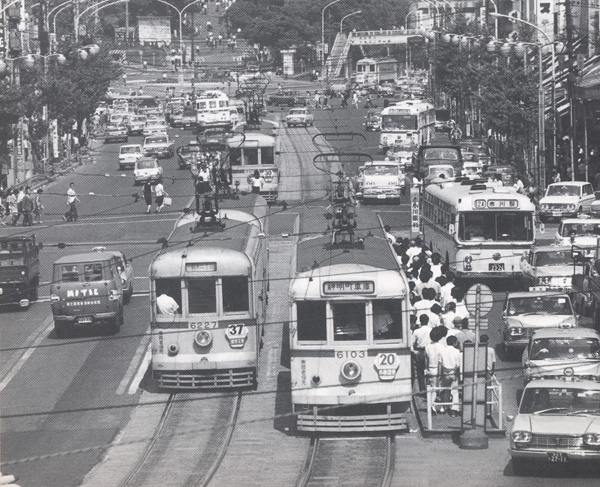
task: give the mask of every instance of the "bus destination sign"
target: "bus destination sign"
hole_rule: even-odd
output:
[[[327,281],[323,283],[323,294],[326,295],[369,294],[373,294],[375,291],[375,286],[373,281]]]
[[[476,199],[473,203],[474,209],[518,209],[519,205],[518,200],[514,199]]]

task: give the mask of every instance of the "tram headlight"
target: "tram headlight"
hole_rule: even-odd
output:
[[[360,378],[361,372],[361,368],[359,364],[355,362],[351,361],[347,361],[342,364],[341,370],[341,374],[346,380],[351,381],[356,381]]]
[[[179,351],[179,345],[175,343],[169,344],[168,351],[169,355],[177,355]]]
[[[199,330],[195,335],[194,340],[197,345],[201,347],[205,347],[209,346],[212,342],[212,335],[209,331],[203,330]]]

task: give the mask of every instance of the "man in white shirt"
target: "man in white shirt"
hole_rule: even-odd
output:
[[[419,316],[417,323],[417,328],[412,332],[411,343],[411,347],[413,367],[413,378],[416,377],[418,385],[419,392],[423,392],[426,390],[425,381],[425,347],[431,342],[430,333],[432,329],[429,325],[429,317],[426,313]]]
[[[442,310],[441,306],[436,302],[436,303],[432,305],[429,312],[427,313],[430,319],[430,326],[433,328],[437,327],[441,325],[441,321],[440,317]]]
[[[462,364],[462,353],[456,348],[457,340],[455,336],[448,336],[446,339],[446,346],[440,352],[441,371],[440,386],[448,389],[442,391],[441,395],[443,403],[451,402],[449,415],[454,418],[460,412],[459,403],[458,384],[460,371]]]
[[[453,301],[451,294],[453,288],[455,287],[454,283],[455,275],[451,272],[447,272],[446,277],[447,283],[443,286],[441,286],[440,291],[440,302],[441,306],[445,308],[450,301]]]
[[[446,311],[441,315],[440,320],[442,325],[448,329],[449,334],[455,334],[450,332],[456,327],[454,321],[456,317],[456,307],[455,303],[451,302],[446,307]],[[462,321],[459,317],[458,322]]]
[[[69,205],[69,209],[63,216],[63,220],[68,221],[77,221],[78,217],[77,206],[76,208],[76,203],[80,201],[75,190],[75,185],[72,181],[67,192],[67,204]]]
[[[179,306],[175,300],[171,297],[164,293],[163,293],[157,297],[156,302],[157,307],[159,314],[175,316],[174,315],[178,312]]]
[[[416,244],[415,240],[410,240],[409,244],[409,248],[408,248],[405,253],[409,258],[409,265],[411,264],[414,257],[418,255],[422,252],[422,249],[416,246]]]
[[[425,288],[423,291],[423,297],[420,301],[416,301],[413,305],[414,313],[418,318],[422,313],[429,314],[432,306],[437,303],[435,300],[435,291],[430,288]]]
[[[439,386],[441,351],[447,346],[443,341],[444,330],[440,327],[436,327],[430,332],[431,342],[425,348],[425,356],[427,376],[427,384],[433,387]],[[436,415],[437,413],[435,406],[436,391],[428,392],[429,398],[429,402],[432,406],[432,410]],[[444,413],[444,408],[442,405],[439,412]]]

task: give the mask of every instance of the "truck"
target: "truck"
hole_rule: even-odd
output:
[[[13,236],[0,237],[0,305],[18,305],[25,308],[38,299],[38,289],[40,277],[39,252],[42,247],[42,243],[36,243],[35,235],[17,235]]]

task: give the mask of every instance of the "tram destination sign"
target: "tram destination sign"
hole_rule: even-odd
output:
[[[474,209],[517,209],[519,206],[518,200],[514,199],[475,199],[473,202]]]
[[[360,294],[373,294],[375,291],[375,285],[374,281],[327,281],[323,283],[323,295],[337,295]]]

